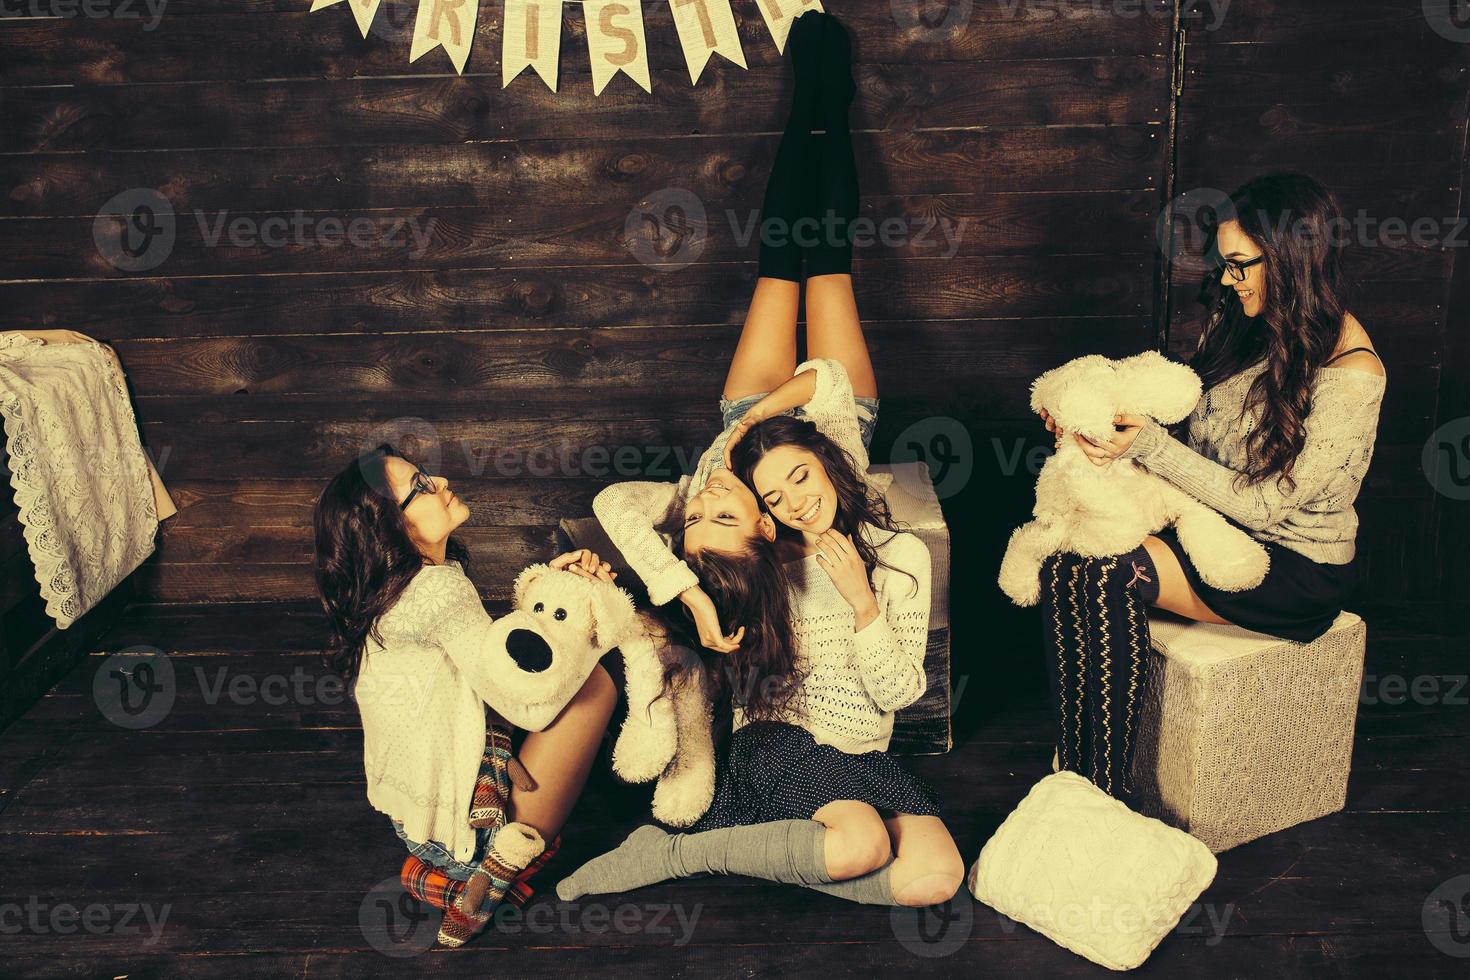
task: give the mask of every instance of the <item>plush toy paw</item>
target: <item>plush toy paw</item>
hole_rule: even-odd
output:
[[[1039,566],[1030,558],[1026,543],[1027,528],[1023,526],[1012,533],[999,570],[998,584],[1004,594],[1017,606],[1028,607],[1038,604],[1040,593]]]
[[[672,827],[687,827],[695,823],[709,808],[713,800],[715,789],[715,771],[713,765],[707,760],[702,763],[681,765],[658,781],[652,803],[652,815],[661,822]]]
[[[665,699],[649,705],[646,713],[631,710],[623,725],[614,748],[612,763],[615,774],[628,783],[645,783],[658,778],[669,766],[677,750],[677,739],[672,706]]]
[[[1039,602],[1040,594],[1040,587],[1039,580],[1034,576],[1021,577],[1017,576],[1007,576],[1003,567],[998,583],[1004,594],[1016,605],[1022,607],[1029,607],[1034,606]]]
[[[1246,590],[1260,585],[1269,569],[1269,553],[1255,540],[1247,539],[1232,547],[1221,547],[1212,551],[1202,560],[1196,560],[1195,565],[1201,579],[1214,588],[1232,592]]]

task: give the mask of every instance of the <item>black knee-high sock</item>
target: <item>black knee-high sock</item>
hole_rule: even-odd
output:
[[[1149,661],[1150,638],[1137,580],[1129,556],[1088,559],[1083,563],[1090,620],[1089,631],[1096,653],[1089,665],[1087,686],[1093,720],[1093,748],[1094,768],[1090,778],[1106,792],[1128,802],[1132,791],[1131,769],[1136,728]]]
[[[1072,555],[1055,556],[1042,567],[1043,626],[1058,727],[1059,768],[1078,772],[1112,795],[1130,801],[1133,791],[1131,769],[1136,733],[1149,664],[1150,645],[1140,558],[1130,555],[1088,559]],[[1156,593],[1156,580],[1149,562],[1146,572]]]
[[[1043,566],[1041,582],[1041,602],[1043,642],[1054,711],[1058,768],[1086,774],[1090,769],[1084,761],[1090,758],[1090,719],[1086,709],[1084,675],[1087,659],[1087,633],[1082,617],[1081,559],[1074,554],[1060,553],[1047,559]]]
[[[850,273],[852,265],[851,224],[858,216],[859,200],[858,176],[848,118],[856,88],[852,74],[850,37],[845,27],[833,16],[824,14],[822,19],[821,98],[821,125],[826,134],[821,138],[820,162],[816,172],[812,216],[817,220],[816,243],[806,249],[807,276]]]
[[[792,236],[793,226],[807,209],[810,192],[810,175],[816,166],[818,150],[812,130],[818,123],[820,112],[820,22],[814,10],[795,19],[790,30],[787,47],[793,63],[795,86],[787,122],[773,161],[762,204],[758,272],[759,276],[801,281],[803,250]]]

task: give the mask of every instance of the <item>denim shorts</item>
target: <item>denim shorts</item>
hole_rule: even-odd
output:
[[[855,396],[857,422],[864,448],[870,447],[879,407],[879,399],[865,396]],[[736,400],[721,399],[719,403],[723,429],[727,429],[748,412],[750,408],[770,392],[747,395]],[[803,410],[799,407],[792,413],[798,417],[805,417]]]
[[[487,849],[489,833],[487,828],[475,828],[476,846],[470,863],[458,861],[444,845],[434,841],[423,843],[414,842],[406,836],[401,821],[392,821],[395,832],[405,844],[409,853],[423,861],[445,872],[449,877],[461,881],[467,881],[476,870]]]

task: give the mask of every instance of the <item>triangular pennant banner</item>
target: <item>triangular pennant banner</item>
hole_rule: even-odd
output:
[[[687,64],[692,84],[696,83],[711,55],[717,53],[743,68],[747,67],[729,0],[670,0],[670,7]]]
[[[367,38],[373,20],[380,5],[380,0],[350,0],[350,7],[363,38]],[[309,12],[314,12],[320,9],[337,4],[344,0],[313,0]]]
[[[559,53],[562,23],[562,0],[505,0],[503,21],[502,84],[503,89],[528,66],[532,67],[554,93],[557,88]]]
[[[473,41],[479,0],[419,0],[409,59],[411,63],[436,47],[444,47],[458,73],[463,74]]]
[[[641,0],[582,0],[595,96],[599,94],[619,69],[629,76],[647,92],[652,92],[641,5]]]
[[[820,11],[824,9],[818,0],[755,0],[757,5],[779,51],[784,54],[784,48],[791,25],[795,18],[809,9]]]

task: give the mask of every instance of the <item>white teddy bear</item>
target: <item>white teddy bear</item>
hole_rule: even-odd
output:
[[[523,570],[513,584],[513,611],[495,621],[490,630],[491,656],[506,659],[514,668],[503,671],[502,695],[515,707],[501,712],[513,723],[534,730],[545,727],[580,688],[603,655],[615,647],[622,653],[629,710],[614,748],[613,767],[616,774],[632,784],[658,779],[651,812],[664,824],[681,827],[691,825],[708,809],[714,794],[715,770],[709,702],[703,672],[697,658],[664,689],[665,670],[679,659],[679,650],[637,613],[631,595],[617,586],[538,563]]]
[[[1058,551],[1094,557],[1124,554],[1138,547],[1147,536],[1169,525],[1175,527],[1180,542],[1205,582],[1224,591],[1238,591],[1259,585],[1268,570],[1269,555],[1259,543],[1215,512],[1131,459],[1093,464],[1070,434],[1074,432],[1095,440],[1111,439],[1117,414],[1143,414],[1170,425],[1188,416],[1201,396],[1201,383],[1194,371],[1151,350],[1117,361],[1096,355],[1083,356],[1041,375],[1031,387],[1031,410],[1046,409],[1067,436],[1041,469],[1036,486],[1035,519],[1012,533],[999,573],[1000,589],[1019,606],[1032,606],[1039,600],[1041,563]]]

